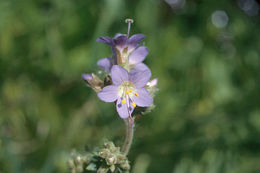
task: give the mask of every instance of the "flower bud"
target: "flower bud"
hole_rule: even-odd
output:
[[[115,148],[115,147],[114,143],[110,142],[107,142],[104,144],[106,148],[110,150],[114,148]]]
[[[106,158],[107,165],[113,165],[117,163],[117,161],[116,157],[112,154],[110,155]]]
[[[107,173],[108,172],[108,168],[104,168],[100,167],[97,171],[97,173]]]
[[[111,152],[107,149],[103,149],[99,152],[99,156],[103,158],[107,158],[110,153]]]
[[[82,160],[81,156],[78,156],[75,158],[75,162],[77,165],[82,163]]]
[[[82,74],[82,78],[84,79],[88,86],[92,88],[95,92],[97,92],[101,91],[103,84],[103,83],[96,75],[92,73],[93,74]]]
[[[117,156],[117,160],[118,164],[122,164],[126,162],[127,160],[126,156],[121,154],[118,154]]]
[[[130,166],[127,160],[126,162],[120,165],[124,170],[130,170]]]
[[[156,92],[157,91],[158,91],[157,85],[158,83],[158,79],[156,78],[152,80],[147,83],[145,87],[152,96],[154,96]]]
[[[110,168],[111,172],[114,172],[116,168],[115,165],[111,165]]]
[[[149,87],[156,87],[158,82],[158,78],[154,78],[154,79],[148,82],[147,85]]]

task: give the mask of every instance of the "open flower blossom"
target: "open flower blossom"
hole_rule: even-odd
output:
[[[139,42],[141,42],[145,37],[145,35],[141,34],[136,34],[130,37],[129,39],[127,35],[122,34],[118,33],[114,38],[106,37],[101,37],[97,39],[97,43],[98,42],[104,43],[112,47],[113,57],[107,57],[100,59],[97,63],[100,67],[109,72],[111,70],[112,66],[117,64],[122,66],[129,71],[133,68],[141,70],[146,70],[149,68],[144,64],[142,62],[146,57],[148,54],[148,49],[144,46],[140,46]]]
[[[129,72],[124,68],[118,65],[114,65],[111,69],[111,75],[113,84],[105,87],[98,93],[98,97],[102,100],[106,102],[115,102],[116,100],[116,108],[118,113],[121,118],[126,118],[131,117],[131,115],[133,111],[136,106],[143,107],[147,107],[151,106],[153,102],[153,98],[152,97],[146,89],[144,88],[151,76],[151,73],[149,69],[148,70],[140,71]]]

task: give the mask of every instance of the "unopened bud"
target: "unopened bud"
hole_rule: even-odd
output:
[[[120,164],[122,164],[126,162],[127,160],[126,156],[121,154],[118,154],[117,157],[117,162]]]
[[[126,162],[120,165],[124,170],[130,170],[130,166],[127,160]]]
[[[88,83],[86,84],[90,84],[89,81],[91,81],[93,79],[92,74],[82,74],[82,78]]]
[[[114,172],[116,167],[114,166],[116,165],[111,165],[110,168],[111,172]]]
[[[156,78],[152,80],[147,83],[147,87],[153,87],[157,86],[158,80],[158,78]]]
[[[115,148],[115,146],[113,142],[107,142],[104,144],[106,148],[110,150]]]
[[[82,163],[82,160],[81,156],[78,156],[75,158],[75,162],[77,165]]]
[[[99,78],[99,77],[92,73],[93,74],[82,74],[82,78],[84,79],[88,86],[92,88],[93,90],[97,92],[101,91],[103,84],[103,83]]]
[[[108,165],[112,165],[116,164],[117,160],[115,156],[111,154],[106,160],[106,161]]]
[[[158,90],[157,86],[158,82],[158,79],[156,78],[152,80],[147,83],[145,87],[152,96],[156,95],[155,94]]]
[[[104,168],[100,167],[97,171],[97,173],[107,173],[108,172],[108,168]]]
[[[107,149],[102,149],[99,153],[100,157],[105,158],[107,158],[110,153],[111,152]]]

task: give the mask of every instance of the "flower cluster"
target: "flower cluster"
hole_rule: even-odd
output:
[[[115,146],[113,142],[105,142],[104,147],[93,152],[89,153],[80,154],[75,152],[72,153],[70,158],[67,163],[72,173],[94,172],[100,173],[117,172],[128,173],[130,169],[130,165],[128,160],[126,156],[122,153],[121,154],[120,148]]]
[[[101,37],[97,39],[97,41],[111,46],[112,50],[112,56],[103,58],[98,61],[96,64],[108,73],[108,75],[103,83],[95,74],[83,74],[82,76],[89,86],[93,88],[98,93],[98,97],[102,100],[106,102],[115,102],[117,111],[120,117],[124,119],[129,117],[130,119],[133,112],[136,107],[150,107],[153,103],[153,88],[155,88],[157,84],[157,79],[150,81],[151,76],[151,72],[149,68],[143,62],[148,54],[148,49],[140,43],[146,38],[143,34],[136,34],[130,37],[129,36],[129,29],[127,34],[116,34],[114,38],[106,37]]]

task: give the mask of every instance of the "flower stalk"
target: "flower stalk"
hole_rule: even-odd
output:
[[[124,143],[122,147],[122,151],[121,152],[125,155],[127,155],[131,147],[132,141],[133,141],[134,129],[134,119],[130,117],[126,119],[124,119],[124,120],[126,127],[126,135]]]
[[[118,33],[112,38],[106,36],[100,37],[95,41],[109,45],[112,49],[112,56],[101,58],[96,64],[108,73],[103,80],[94,74],[83,74],[82,76],[88,86],[94,90],[102,101],[114,103],[119,117],[123,119],[125,123],[126,131],[125,140],[121,148],[115,146],[112,142],[106,143],[104,148],[96,152],[91,153],[84,161],[79,163],[73,159],[69,162],[72,171],[80,169],[80,172],[91,171],[95,171],[100,173],[104,172],[128,172],[130,169],[130,165],[127,157],[133,141],[135,120],[132,115],[135,109],[140,112],[150,110],[154,107],[153,102],[154,93],[155,93],[158,80],[157,78],[150,81],[151,76],[152,74],[148,66],[143,62],[148,54],[148,48],[141,43],[145,38],[146,36],[142,34],[135,34],[130,36],[131,25],[134,21],[131,19],[126,19],[125,21],[128,25],[128,29],[127,34]],[[135,108],[143,108],[139,110]]]

